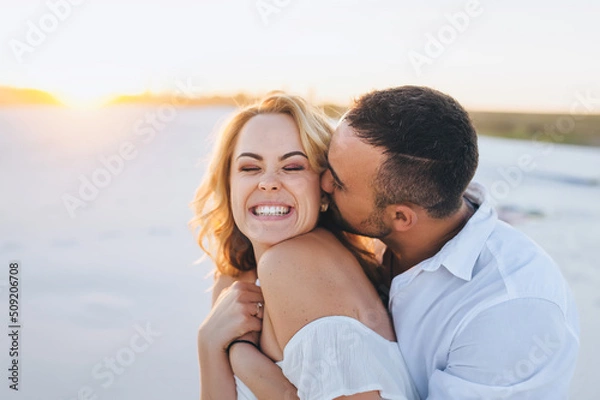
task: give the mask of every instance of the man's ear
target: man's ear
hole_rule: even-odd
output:
[[[396,204],[389,206],[389,210],[392,215],[392,225],[395,231],[401,232],[405,232],[411,229],[418,221],[418,215],[414,209],[407,205],[403,204]]]

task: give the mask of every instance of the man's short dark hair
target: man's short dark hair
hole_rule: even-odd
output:
[[[365,143],[382,148],[386,158],[379,167],[374,184],[377,207],[408,202],[421,206],[434,218],[445,218],[459,209],[467,186],[474,176],[478,161],[477,135],[468,114],[458,102],[451,97],[430,88],[414,86],[404,86],[372,92],[360,97],[346,115],[345,120]]]

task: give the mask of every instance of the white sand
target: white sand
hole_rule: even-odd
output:
[[[86,390],[101,399],[131,399],[198,398],[198,376],[195,339],[197,327],[208,312],[210,279],[204,279],[211,264],[192,265],[201,254],[186,226],[191,214],[187,206],[207,164],[195,164],[212,149],[207,139],[216,122],[227,114],[228,109],[177,110],[177,116],[149,141],[148,133],[138,136],[134,129],[137,121],[154,108],[125,107],[92,112],[45,109],[0,109],[0,263],[0,311],[7,326],[7,283],[9,259],[21,262],[21,323],[20,394],[8,390],[6,376],[2,376],[1,397],[11,399],[85,399]],[[600,179],[600,150],[558,145],[540,146],[533,143],[481,138],[481,165],[477,179],[495,190],[503,215],[532,237],[556,259],[575,294],[581,318],[581,356],[572,388],[572,399],[596,399],[600,384],[594,375],[595,359],[600,359],[600,294],[594,289],[600,286],[600,270],[594,260],[600,238],[600,185],[590,184],[589,179]],[[66,192],[76,197],[82,174],[88,178],[103,165],[97,157],[115,155],[124,141],[131,141],[137,152],[86,207],[76,210],[72,219],[60,198]],[[529,155],[537,163],[534,169],[507,179],[497,169],[515,166],[522,155]],[[9,341],[7,335],[0,336],[0,364],[7,375]],[[137,333],[148,326],[156,334],[146,339]]]

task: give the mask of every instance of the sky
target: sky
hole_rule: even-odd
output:
[[[148,91],[176,91],[181,82],[191,82],[197,95],[232,94],[242,90],[256,95],[277,88],[308,96],[312,100],[345,103],[370,90],[408,84],[431,86],[452,95],[469,109],[488,110],[600,113],[600,55],[598,51],[600,2],[589,0],[558,1],[476,0],[433,0],[425,2],[393,0],[232,0],[226,1],[192,0],[0,0],[0,85],[36,88],[48,91],[71,105],[96,104],[110,96]],[[582,96],[589,100],[586,107],[573,107]]]

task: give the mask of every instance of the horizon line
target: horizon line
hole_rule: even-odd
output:
[[[175,99],[186,99],[188,104],[178,104],[173,106],[183,108],[189,107],[228,106],[237,107],[242,106],[248,102],[253,102],[264,96],[269,90],[258,94],[249,90],[240,90],[234,93],[225,91],[221,92],[215,91],[204,95],[191,97],[179,94],[175,91],[166,90],[162,91],[147,90],[143,92],[129,93],[122,93],[106,96],[91,107],[95,109],[126,105],[140,105],[161,103],[161,99],[168,97]],[[0,108],[15,106],[52,106],[64,108],[80,108],[76,105],[70,105],[61,100],[60,97],[47,90],[30,87],[6,85],[0,84],[0,94],[4,89],[20,92],[26,98],[4,100],[0,98]],[[583,112],[572,112],[565,109],[545,109],[533,108],[529,109],[517,108],[502,108],[470,107],[464,106],[468,112],[481,113],[560,115],[589,116],[600,116],[600,112],[595,113]],[[323,107],[331,107],[348,108],[352,103],[333,100],[322,100],[318,101],[310,101],[315,105]],[[242,104],[236,103],[235,99],[244,100]],[[32,92],[28,97],[25,92]],[[305,98],[310,96],[301,96]]]

